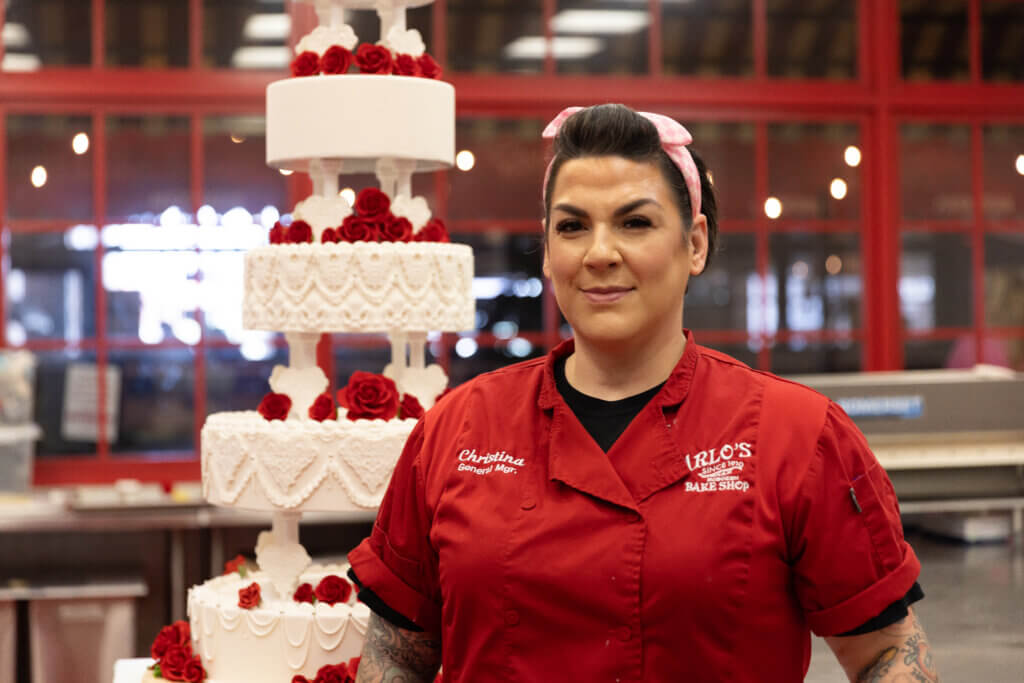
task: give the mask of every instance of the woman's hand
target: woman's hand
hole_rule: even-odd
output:
[[[358,667],[357,683],[431,683],[439,670],[441,659],[441,642],[439,636],[429,633],[406,630],[393,625],[376,614],[371,612],[366,640]]]

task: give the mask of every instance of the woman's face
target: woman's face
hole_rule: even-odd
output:
[[[662,344],[682,334],[683,300],[689,278],[703,271],[707,249],[707,226],[702,215],[686,233],[673,191],[656,165],[613,156],[573,159],[562,164],[553,187],[543,268],[546,276],[551,280],[558,305],[579,340],[611,350],[631,348],[647,343]]]

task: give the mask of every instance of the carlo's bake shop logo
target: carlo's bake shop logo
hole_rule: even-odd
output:
[[[739,491],[744,492],[749,489],[750,483],[740,478],[745,465],[744,459],[752,457],[751,444],[746,441],[701,451],[694,455],[687,454],[684,459],[691,472],[695,472],[700,480],[685,482],[685,491],[690,492]]]
[[[518,468],[525,465],[523,458],[515,458],[504,450],[495,451],[482,454],[478,454],[476,448],[472,449],[464,449],[459,452],[458,458],[459,462],[458,471],[466,471],[478,475],[486,475],[496,472],[504,474],[518,474]]]

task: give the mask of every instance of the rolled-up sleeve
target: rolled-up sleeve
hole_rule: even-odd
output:
[[[831,636],[851,630],[871,619],[907,593],[920,574],[920,562],[904,538],[896,496],[889,478],[869,448],[865,438],[840,407],[831,403],[817,445],[817,452],[802,484],[789,536],[796,594],[812,630],[819,636]]]
[[[363,587],[370,589],[391,608],[429,632],[440,633],[441,606],[436,553],[431,546],[429,538],[431,514],[425,501],[425,491],[422,452],[424,440],[424,429],[422,419],[409,436],[381,505],[371,535],[348,555],[348,560]]]

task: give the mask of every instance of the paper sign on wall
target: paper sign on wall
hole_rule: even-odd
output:
[[[62,438],[67,441],[98,441],[99,402],[98,395],[99,372],[97,364],[83,363],[71,363],[66,369],[61,427]],[[108,365],[106,369],[106,439],[109,444],[117,441],[121,384],[121,371],[119,367]]]

